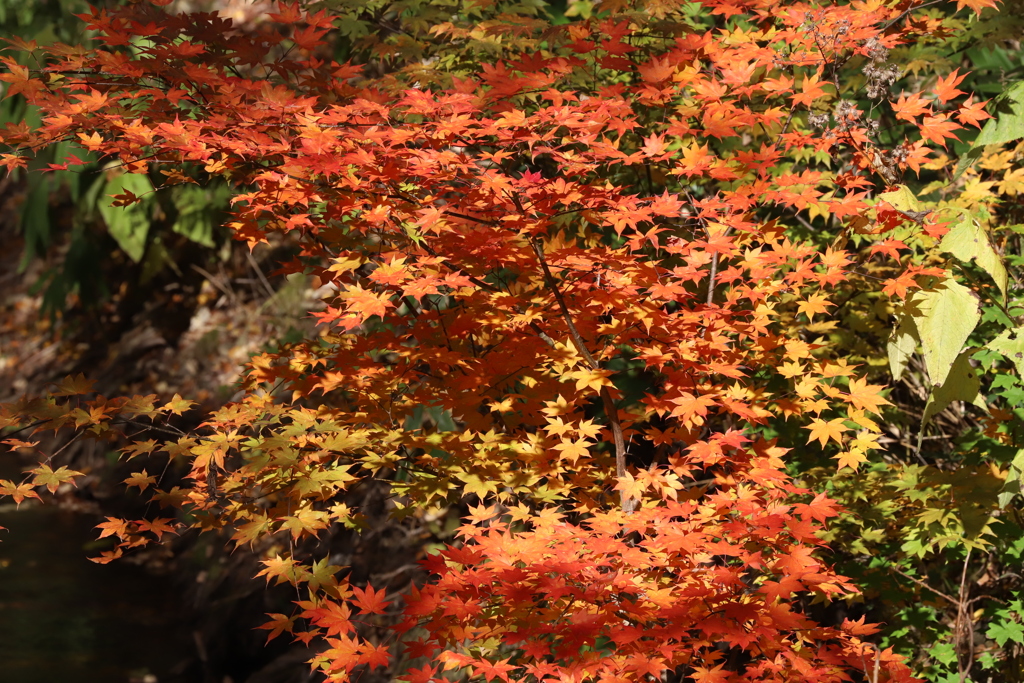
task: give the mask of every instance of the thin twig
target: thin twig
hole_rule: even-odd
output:
[[[710,269],[708,288],[706,302],[709,306],[713,304],[719,256],[719,252],[715,252],[712,258]]]
[[[249,263],[252,268],[256,273],[258,277],[268,294],[269,298],[273,298],[275,294],[274,290],[267,279],[250,251],[246,251],[246,256]]]
[[[962,571],[959,593],[958,611],[954,629],[955,647],[958,656],[957,660],[960,683],[966,683],[973,664],[973,627],[968,610],[968,602],[966,598],[968,568],[971,556],[972,548],[968,547],[966,553]],[[964,663],[964,657],[961,633],[966,628],[969,632],[969,646],[966,655],[966,667]]]
[[[960,603],[957,599],[934,588],[919,579],[909,575],[895,567],[889,567],[889,570],[894,572],[913,582],[921,587],[930,591],[943,598],[959,608]]]

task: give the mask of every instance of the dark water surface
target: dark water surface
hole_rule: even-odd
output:
[[[0,508],[0,554],[0,680],[4,683],[135,683],[179,683],[174,669],[193,652],[180,626],[175,591],[167,579],[151,576],[143,569],[120,561],[104,566],[89,562],[86,545],[96,538],[93,527],[100,519],[61,511],[52,507],[25,503],[17,511],[12,504]]]

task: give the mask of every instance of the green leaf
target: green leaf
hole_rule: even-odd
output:
[[[986,637],[995,640],[1000,647],[1005,647],[1007,642],[1012,642],[1018,644],[1024,644],[1024,625],[1010,619],[1006,619],[995,623],[991,623],[986,632]]]
[[[25,238],[26,252],[30,252],[35,256],[42,256],[50,245],[50,239],[51,227],[49,213],[49,199],[52,193],[50,176],[35,173],[28,176],[28,192],[23,206],[21,220],[22,231]]]
[[[1024,137],[1024,80],[1010,86],[997,100],[997,110],[993,119],[989,120],[973,143],[970,150],[961,159],[956,168],[952,181],[956,181],[961,175],[981,157],[985,146],[1013,141]]]
[[[190,184],[175,187],[172,193],[173,201],[178,211],[178,216],[172,227],[173,231],[184,236],[190,240],[206,247],[214,247],[215,243],[213,238],[214,222],[210,211],[211,199],[207,190],[199,186]]]
[[[944,641],[935,644],[928,650],[928,654],[937,661],[948,666],[953,664],[956,660],[956,653],[954,645],[948,641]]]
[[[1020,328],[1013,330],[1006,330],[986,345],[987,348],[1000,354],[1013,362],[1020,377],[1024,377],[1024,337],[1020,336]]]
[[[911,213],[916,213],[925,210],[923,206],[914,193],[905,185],[898,185],[896,190],[884,193],[878,195],[878,199],[883,200],[899,211]]]
[[[1021,475],[1024,470],[1024,449],[1020,449],[1016,454],[1008,469],[1008,473],[998,497],[999,508],[1004,509],[1014,496],[1021,492]]]
[[[993,247],[985,231],[967,210],[961,210],[961,221],[945,235],[939,245],[942,250],[950,253],[963,262],[975,261],[977,265],[988,273],[999,288],[1005,301],[1007,291],[1008,277],[1006,269],[1000,257]]]
[[[925,408],[922,420],[922,426],[926,425],[932,417],[938,414],[954,401],[967,401],[984,408],[986,403],[980,393],[980,380],[977,373],[970,363],[971,350],[960,354],[951,367],[942,385],[933,388]]]
[[[898,381],[901,377],[907,366],[920,341],[916,325],[912,316],[905,314],[899,317],[897,325],[890,336],[887,347],[890,368],[894,381]]]
[[[132,260],[139,262],[144,255],[149,228],[153,186],[146,175],[125,173],[107,181],[103,191],[103,197],[99,200],[98,207],[111,235]],[[123,194],[127,191],[143,199],[139,202],[123,207],[114,207],[111,196]]]
[[[951,278],[947,278],[931,289],[918,291],[908,300],[907,309],[913,315],[919,335],[930,380],[933,386],[942,386],[953,364],[980,318],[978,299],[972,291]]]

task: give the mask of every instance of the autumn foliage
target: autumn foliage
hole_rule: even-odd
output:
[[[67,169],[100,158],[110,174],[149,174],[161,190],[223,178],[236,189],[228,228],[251,247],[284,233],[300,246],[279,273],[311,276],[334,291],[316,315],[320,335],[252,358],[241,380],[242,398],[204,415],[200,427],[175,434],[190,400],[94,396],[85,378],[70,379],[45,396],[2,407],[11,447],[33,447],[28,433],[67,429],[91,438],[118,440],[125,424],[152,428],[122,454],[185,469],[183,486],[164,487],[164,474],[141,469],[124,483],[149,495],[164,512],[144,519],[107,519],[99,534],[119,542],[100,562],[186,529],[227,530],[239,546],[276,534],[285,540],[263,562],[265,580],[301,588],[293,614],[272,614],[267,629],[314,645],[313,663],[337,682],[379,666],[401,681],[424,683],[453,671],[487,681],[614,681],[659,679],[668,670],[698,682],[912,680],[900,658],[865,641],[876,629],[863,621],[821,626],[807,615],[810,604],[851,598],[857,588],[830,568],[819,532],[838,506],[789,476],[787,452],[836,446],[836,467],[856,469],[878,445],[877,413],[889,401],[823,337],[836,291],[861,263],[848,238],[870,236],[872,255],[896,265],[878,286],[899,302],[942,268],[897,262],[906,243],[888,234],[899,225],[924,239],[941,238],[949,226],[879,197],[988,113],[956,87],[963,76],[949,73],[929,92],[891,94],[887,50],[943,33],[943,19],[908,2],[616,1],[595,6],[593,16],[556,24],[532,7],[503,2],[454,4],[446,19],[398,42],[365,36],[349,63],[336,63],[323,48],[336,22],[331,12],[283,4],[257,32],[242,33],[212,14],[168,14],[146,3],[84,17],[103,45],[94,51],[16,41],[10,49],[35,53],[41,67],[32,71],[7,58],[6,97],[21,95],[43,112],[41,127],[10,123],[2,134],[8,170],[25,169],[35,150],[73,140],[82,150],[56,166]],[[350,583],[323,557],[301,557],[294,545],[336,524],[362,528],[347,493],[371,481],[387,482],[398,519],[461,502],[468,507],[455,543],[422,559],[430,580],[405,594]],[[0,491],[18,501],[79,475],[48,460],[23,482],[0,481]],[[841,235],[823,250],[788,230],[804,215],[831,221]],[[878,110],[913,132],[894,147],[880,143]],[[802,438],[786,441],[770,424],[803,425]],[[113,203],[130,207],[143,199],[127,189]],[[991,3],[960,1],[974,11]]]

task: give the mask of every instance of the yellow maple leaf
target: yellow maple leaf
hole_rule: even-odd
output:
[[[892,404],[880,394],[885,387],[881,385],[869,385],[866,380],[858,378],[852,378],[849,383],[849,390],[848,399],[853,406],[859,410],[867,411],[878,414],[880,406]]]
[[[838,462],[838,469],[842,469],[847,466],[856,472],[860,463],[865,462],[867,458],[863,451],[855,448],[848,452],[843,452],[834,457]]]
[[[592,444],[585,439],[579,439],[575,441],[570,441],[564,438],[559,444],[553,447],[553,449],[560,452],[560,459],[568,460],[574,465],[580,457],[588,456],[589,452],[588,447]]]
[[[779,369],[780,374],[787,379],[803,375],[806,371],[802,364],[792,361],[786,361]]]
[[[813,419],[808,427],[810,431],[810,435],[808,439],[808,444],[815,440],[819,441],[823,448],[829,440],[833,440],[842,445],[842,434],[849,429],[844,424],[846,418],[836,418],[826,422],[823,418]]]
[[[798,304],[798,312],[806,314],[809,321],[811,321],[816,313],[827,313],[827,307],[833,305],[824,294],[814,294]]]
[[[602,369],[581,368],[581,369],[568,373],[568,377],[576,380],[576,390],[580,391],[587,387],[598,393],[602,386],[612,386],[612,382],[608,379],[612,372]]]
[[[1015,196],[1020,192],[1024,190],[1024,168],[1019,168],[1006,171],[999,185],[999,193]]]

